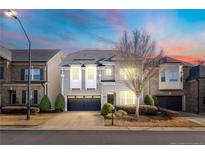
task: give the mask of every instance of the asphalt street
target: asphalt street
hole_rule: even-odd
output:
[[[94,130],[90,131],[86,130],[85,131],[79,130],[50,130],[0,130],[0,144],[3,145],[56,145],[113,145],[125,145],[129,144],[134,145],[157,145],[161,144],[164,145],[171,144],[175,145],[194,144],[205,144],[205,132],[201,131],[195,132],[197,131],[126,131],[106,130],[100,131],[102,130]]]

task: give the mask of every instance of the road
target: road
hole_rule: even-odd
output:
[[[1,130],[0,133],[0,144],[6,145],[9,144],[13,145],[17,144],[24,145],[31,145],[56,145],[54,144],[61,145],[90,145],[122,145],[127,144],[138,145],[147,144],[145,145],[154,144],[205,144],[205,132],[187,131],[183,132],[179,131],[110,131],[112,130],[106,131],[86,131],[82,131],[73,130],[75,131],[63,130],[57,130],[53,131],[45,130]]]

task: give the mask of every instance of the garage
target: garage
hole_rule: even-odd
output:
[[[165,108],[172,110],[178,111],[182,111],[182,96],[157,96],[159,102],[159,106]]]
[[[68,96],[67,101],[67,110],[70,111],[97,111],[101,109],[101,100],[100,96],[96,95],[98,96],[92,96],[88,95],[90,96]]]

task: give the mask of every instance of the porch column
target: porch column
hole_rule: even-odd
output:
[[[61,94],[64,95],[64,73],[62,69],[61,72]]]

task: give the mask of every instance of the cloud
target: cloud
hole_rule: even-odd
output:
[[[169,56],[182,61],[188,62],[194,64],[196,64],[198,60],[205,60],[205,54],[201,55],[194,55],[190,56],[182,55],[169,55]]]

